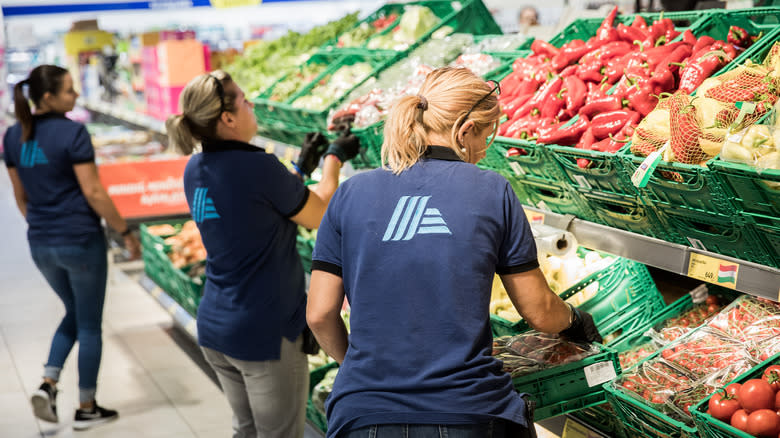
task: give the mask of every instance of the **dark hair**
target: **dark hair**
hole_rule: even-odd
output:
[[[14,88],[14,97],[15,115],[22,127],[22,134],[21,141],[24,142],[31,138],[33,130],[33,121],[31,109],[23,89],[24,85],[28,85],[28,89],[29,99],[38,107],[44,95],[48,93],[55,95],[60,92],[63,85],[63,79],[68,70],[54,65],[41,65],[32,70],[28,78],[16,84]]]

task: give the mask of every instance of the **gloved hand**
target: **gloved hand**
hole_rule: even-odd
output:
[[[588,313],[580,310],[570,304],[568,304],[572,311],[573,319],[572,323],[570,327],[560,332],[561,336],[572,342],[591,343],[596,342],[602,344],[603,340],[596,327],[592,316]]]
[[[318,132],[312,132],[306,134],[298,160],[295,166],[297,171],[304,176],[308,176],[316,169],[328,143],[324,135]]]
[[[325,156],[333,154],[343,163],[355,157],[359,153],[360,143],[356,137],[347,130],[342,132],[342,135],[332,142],[325,153]]]

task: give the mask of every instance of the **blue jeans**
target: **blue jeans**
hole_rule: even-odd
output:
[[[502,420],[495,420],[489,423],[464,425],[425,425],[403,424],[374,425],[360,428],[339,434],[339,438],[502,438],[530,436],[522,433],[509,435],[508,422]],[[511,424],[512,429],[521,429],[519,425]]]
[[[102,233],[97,233],[81,245],[52,246],[30,243],[32,257],[36,265],[65,306],[66,313],[55,333],[46,365],[44,376],[59,381],[59,374],[76,341],[80,344],[78,362],[80,402],[88,402],[94,400],[102,351],[102,315],[105,297],[107,274],[107,250],[105,238]]]

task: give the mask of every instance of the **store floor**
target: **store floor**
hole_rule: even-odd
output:
[[[73,413],[78,399],[77,359],[78,343],[69,357],[62,374],[58,399],[59,425],[34,419],[29,402],[30,393],[39,385],[51,338],[64,312],[64,307],[37,270],[31,259],[25,235],[26,226],[16,207],[5,168],[0,173],[0,312],[0,437],[17,438],[47,437],[112,438],[223,438],[231,436],[231,411],[193,341],[182,331],[174,327],[171,316],[133,279],[133,273],[113,264],[110,269],[103,323],[103,357],[99,377],[98,402],[120,412],[120,420],[83,432],[72,431]],[[306,438],[321,435],[307,427]],[[556,437],[541,430],[540,437]]]

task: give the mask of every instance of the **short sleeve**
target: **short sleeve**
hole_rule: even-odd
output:
[[[266,181],[267,190],[263,191],[265,195],[276,210],[283,216],[288,218],[296,215],[304,208],[309,196],[309,189],[302,183],[298,177],[293,174],[273,155],[269,155],[265,157],[271,164],[267,166]]]
[[[522,206],[510,185],[506,183],[503,199],[504,235],[500,246],[496,271],[500,275],[526,272],[538,267],[537,250],[531,229]]]
[[[68,150],[68,154],[72,165],[94,162],[95,158],[94,148],[91,142],[91,138],[85,127],[82,124],[78,129],[75,137]]]
[[[3,144],[2,144],[5,149],[5,153],[3,155],[4,161],[7,168],[13,168],[17,166],[10,154],[8,145],[10,144],[9,139],[9,134],[11,130],[9,128],[5,133],[3,137]]]
[[[340,188],[336,192],[330,202],[317,233],[317,238],[312,257],[312,270],[319,270],[328,272],[341,277],[342,275],[342,238],[340,222],[338,214],[341,210],[339,207],[340,202],[339,197]]]

